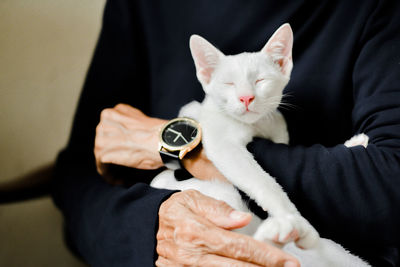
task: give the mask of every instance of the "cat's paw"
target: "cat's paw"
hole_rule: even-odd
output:
[[[267,218],[258,228],[256,232],[253,237],[257,240],[270,243],[271,241],[282,244],[290,242],[295,241],[298,246],[306,249],[311,248],[315,246],[319,239],[319,234],[310,223],[299,214],[291,214],[284,216],[276,216]]]
[[[365,147],[366,148],[368,144],[369,138],[368,136],[363,133],[356,135],[351,138],[351,139],[348,140],[343,144],[347,147],[352,147],[360,145]]]

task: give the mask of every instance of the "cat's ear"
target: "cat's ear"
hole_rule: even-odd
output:
[[[195,64],[197,77],[202,84],[208,84],[215,69],[218,64],[220,59],[223,55],[222,53],[205,39],[197,35],[192,35],[190,38],[190,48],[193,59]]]
[[[292,56],[293,38],[293,33],[290,26],[287,22],[286,24],[284,24],[277,30],[275,32],[261,51],[261,52],[269,54],[272,58],[274,62],[280,66],[282,72],[285,76],[289,77],[293,66]]]

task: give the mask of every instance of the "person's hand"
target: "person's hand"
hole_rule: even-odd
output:
[[[158,258],[156,262],[157,267],[176,266],[216,266],[221,267],[226,266],[249,267],[254,266],[283,267],[295,267],[301,266],[294,257],[286,254],[281,250],[268,244],[257,241],[248,236],[230,231],[232,229],[240,228],[248,224],[252,218],[250,214],[236,211],[225,203],[203,195],[196,190],[189,190],[176,193],[161,204],[159,211],[159,227],[157,235],[157,248]]]
[[[141,169],[156,169],[164,165],[158,151],[158,137],[160,128],[168,121],[147,116],[139,110],[126,104],[119,104],[112,108],[104,109],[101,114],[100,121],[96,129],[95,146],[94,151],[97,169],[101,175],[106,176],[107,168],[108,164],[112,164]],[[223,176],[208,159],[205,154],[203,149],[199,148],[191,152],[184,158],[183,163],[185,167],[193,176],[203,180],[216,179],[225,180]],[[115,183],[112,179],[106,180]]]
[[[96,129],[95,146],[94,151],[97,169],[100,174],[105,174],[107,164],[112,164],[141,169],[156,169],[164,165],[163,164],[157,149],[158,143],[158,136],[159,130],[166,121],[164,120],[149,117],[137,109],[125,104],[119,104],[112,108],[104,109],[101,113],[100,121]]]

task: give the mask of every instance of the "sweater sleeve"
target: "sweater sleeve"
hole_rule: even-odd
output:
[[[95,161],[93,153],[95,129],[99,121],[101,111],[120,102],[129,104],[147,112],[149,107],[148,84],[148,76],[146,70],[146,52],[143,43],[143,34],[138,24],[138,18],[132,1],[113,0],[106,3],[102,30],[80,99],[68,145],[58,158],[53,189],[53,197],[56,204],[63,212],[67,234],[77,252],[92,266],[154,266],[159,204],[173,193],[173,191],[152,189],[148,184],[155,175],[155,171],[144,171],[132,169],[118,172],[119,176],[134,183],[130,187],[112,186],[104,182],[96,172]]]
[[[400,11],[398,1],[379,1],[378,5],[369,18],[367,23],[359,40],[359,49],[352,76],[354,104],[352,114],[354,134],[364,133],[370,137],[367,149],[361,146],[348,148],[341,144],[331,147],[316,144],[309,147],[301,146],[287,146],[256,138],[248,147],[262,167],[276,178],[302,213],[325,236],[338,239],[351,239],[366,244],[397,246],[400,244],[400,117]]]

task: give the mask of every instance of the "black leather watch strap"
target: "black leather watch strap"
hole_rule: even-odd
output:
[[[174,170],[182,167],[181,166],[181,165],[179,157],[179,151],[170,152],[162,149],[159,152],[162,160],[165,166],[169,168]]]
[[[181,181],[186,180],[193,177],[184,167],[181,162],[179,158],[179,151],[174,152],[170,152],[162,150],[160,150],[160,155],[165,166],[169,168],[174,170],[174,175],[177,181]]]
[[[176,179],[178,181],[183,181],[188,179],[193,178],[193,174],[192,176],[185,168],[181,168],[174,171],[175,180]]]

